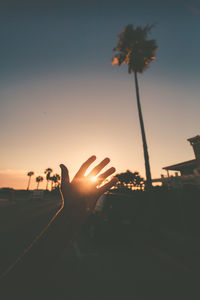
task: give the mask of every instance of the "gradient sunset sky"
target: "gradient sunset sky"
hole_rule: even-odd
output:
[[[145,176],[142,144],[137,109],[133,76],[128,74],[127,67],[110,66],[114,54],[112,50],[117,43],[117,36],[126,24],[141,25],[156,23],[149,38],[155,38],[159,47],[156,60],[144,74],[139,76],[140,91],[153,177],[159,177],[161,173],[165,174],[161,167],[195,158],[192,149],[186,139],[200,134],[200,66],[200,5],[199,1],[149,1],[145,0],[85,1],[62,1],[56,0],[43,5],[43,1],[16,1],[8,1],[0,3],[0,33],[1,39],[0,56],[1,60],[0,75],[0,132],[1,150],[0,173],[0,187],[26,188],[28,179],[26,175],[27,171],[34,171],[36,175],[44,175],[44,168],[51,167],[56,173],[60,173],[59,163],[67,164],[72,177],[83,161],[93,154],[97,155],[97,162],[108,156],[111,160],[109,166],[115,166],[118,172],[127,170],[138,171]],[[35,175],[30,188],[36,188]]]

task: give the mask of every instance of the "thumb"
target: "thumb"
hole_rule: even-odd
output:
[[[69,181],[69,175],[67,167],[63,164],[60,164],[61,172],[61,184],[68,183]]]

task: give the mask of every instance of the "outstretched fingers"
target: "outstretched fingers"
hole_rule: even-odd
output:
[[[92,155],[94,156],[91,156],[88,160],[84,162],[75,176],[73,180],[74,182],[74,180],[82,178],[85,174],[85,173],[90,165],[96,160],[96,156]]]
[[[101,172],[101,171],[110,161],[110,159],[108,158],[106,158],[100,162],[89,174],[88,177],[93,177],[97,175],[97,174]]]
[[[107,171],[106,171],[103,173],[99,175],[98,180],[98,185],[99,185],[108,177],[113,174],[116,170],[114,167],[109,168]]]
[[[109,182],[102,186],[103,187],[98,188],[98,192],[99,196],[100,196],[106,192],[118,182],[118,178],[117,177],[113,177]]]
[[[63,164],[60,164],[61,172],[61,184],[68,183],[69,181],[69,175],[67,167]]]

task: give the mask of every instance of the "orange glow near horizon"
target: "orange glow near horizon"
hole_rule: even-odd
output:
[[[17,189],[26,189],[29,178],[26,173],[33,170],[34,174],[31,178],[30,189],[37,188],[36,177],[41,176],[45,177],[40,187],[46,189],[45,169],[49,167],[53,169],[53,173],[61,174],[59,166],[62,162],[67,166],[71,180],[79,169],[82,163],[92,155],[96,155],[97,159],[88,170],[88,174],[104,157],[109,157],[111,161],[105,170],[112,166],[116,168],[116,173],[124,172],[128,169],[133,172],[138,171],[142,177],[145,177],[144,159],[134,87],[131,76],[120,76],[113,79],[108,76],[96,76],[92,73],[85,77],[81,74],[66,79],[65,77],[46,78],[38,80],[34,79],[7,87],[3,90],[5,103],[1,121],[5,130],[1,130],[1,140],[0,187],[9,187]],[[191,137],[199,134],[199,118],[198,114],[200,107],[198,90],[192,90],[193,102],[188,101],[189,92],[183,88],[172,86],[161,78],[153,80],[151,73],[147,73],[139,78],[143,113],[147,138],[152,177],[159,178],[161,174],[166,174],[162,167],[183,161],[193,159],[194,155],[191,147],[186,140]],[[188,110],[192,116],[188,125],[184,125],[188,115]],[[181,99],[182,111],[180,115],[180,107],[174,99]],[[177,128],[177,122],[181,126]]]

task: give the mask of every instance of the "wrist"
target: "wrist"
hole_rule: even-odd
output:
[[[86,201],[81,201],[74,200],[70,201],[66,201],[63,207],[62,212],[63,215],[67,222],[76,227],[80,227],[83,223],[84,224],[87,219],[88,214],[90,213],[90,209],[86,207],[85,202]]]

